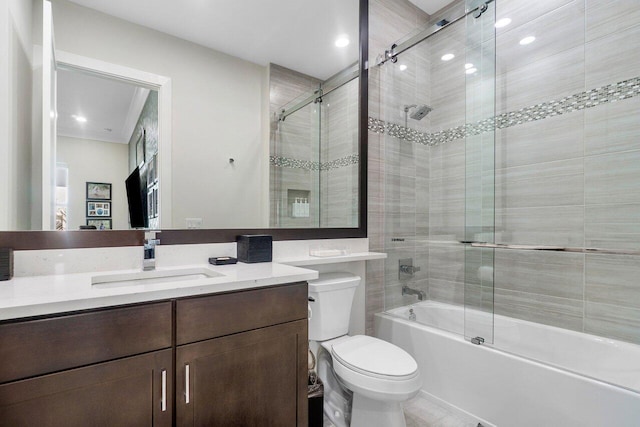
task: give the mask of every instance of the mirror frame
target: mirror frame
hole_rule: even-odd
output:
[[[360,69],[359,84],[359,179],[359,223],[357,228],[271,228],[249,229],[159,229],[159,237],[162,245],[219,243],[226,242],[235,242],[237,236],[243,234],[271,234],[274,240],[305,240],[316,239],[361,238],[367,237],[367,207],[368,117],[368,65],[369,7],[368,0],[359,0],[359,65]],[[15,250],[31,250],[139,246],[144,244],[144,230],[128,230],[96,231],[84,230],[82,231],[0,231],[0,247],[9,247]]]

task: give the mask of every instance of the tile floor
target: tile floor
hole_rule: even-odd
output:
[[[407,427],[477,427],[478,421],[473,422],[463,419],[452,413],[447,409],[418,395],[414,398],[405,403],[404,408],[406,423]],[[324,422],[324,427],[334,427],[332,423],[325,417]]]
[[[447,409],[418,395],[414,398],[405,403],[404,408],[405,416],[407,427],[477,427],[478,422],[473,422],[467,419],[461,419],[458,415],[451,412]]]

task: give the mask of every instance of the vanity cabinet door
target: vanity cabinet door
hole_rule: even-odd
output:
[[[173,402],[172,397],[172,351],[169,349],[118,360],[0,385],[0,426],[14,427],[29,426],[47,427],[98,426],[171,426]]]
[[[307,425],[307,320],[292,322],[186,345],[178,346],[176,354],[176,412],[177,426],[267,426],[282,427]]]

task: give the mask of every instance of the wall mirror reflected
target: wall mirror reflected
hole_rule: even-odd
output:
[[[253,0],[250,5],[224,0],[195,4],[150,4],[143,2],[76,0],[52,0],[52,23],[42,22],[42,36],[35,27],[33,45],[40,47],[44,58],[32,58],[34,77],[33,96],[45,105],[41,118],[34,113],[33,148],[31,156],[23,156],[17,170],[30,197],[8,198],[11,209],[0,230],[30,230],[129,229],[140,225],[126,185],[134,175],[141,185],[139,192],[144,228],[169,229],[358,228],[360,215],[359,56],[359,0],[320,2],[292,0],[270,4]],[[87,189],[98,184],[110,189],[105,197],[95,197]],[[44,43],[47,31],[54,35],[52,51]]]

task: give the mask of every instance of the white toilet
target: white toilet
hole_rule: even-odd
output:
[[[325,386],[325,397],[324,412],[336,427],[350,426],[355,427],[406,427],[401,403],[415,396],[421,387],[421,380],[416,361],[407,352],[392,344],[376,338],[362,335],[347,336],[353,297],[361,278],[348,273],[324,273],[316,280],[309,281],[309,302],[312,314],[309,323],[309,339],[318,343],[318,373]],[[347,407],[352,394],[351,414]]]

